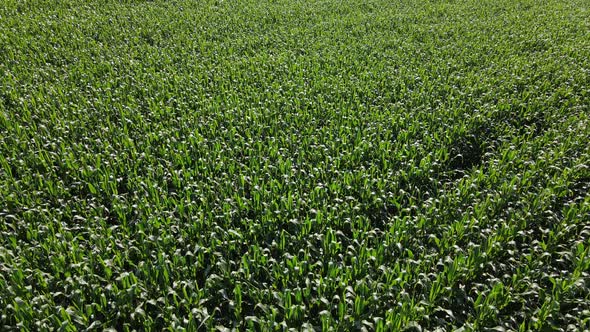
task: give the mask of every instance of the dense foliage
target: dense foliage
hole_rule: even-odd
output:
[[[323,0],[93,1],[1,0],[0,11],[0,330],[180,330],[239,329],[396,330],[421,331],[464,330],[575,331],[590,327],[590,2],[583,0],[455,0],[365,0],[353,1]]]

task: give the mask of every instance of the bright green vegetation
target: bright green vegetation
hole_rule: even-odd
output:
[[[135,330],[287,329],[449,331],[462,327],[466,330],[571,331],[590,327],[590,3],[585,0],[418,1],[360,0],[75,1],[1,0],[0,15],[0,330]]]

